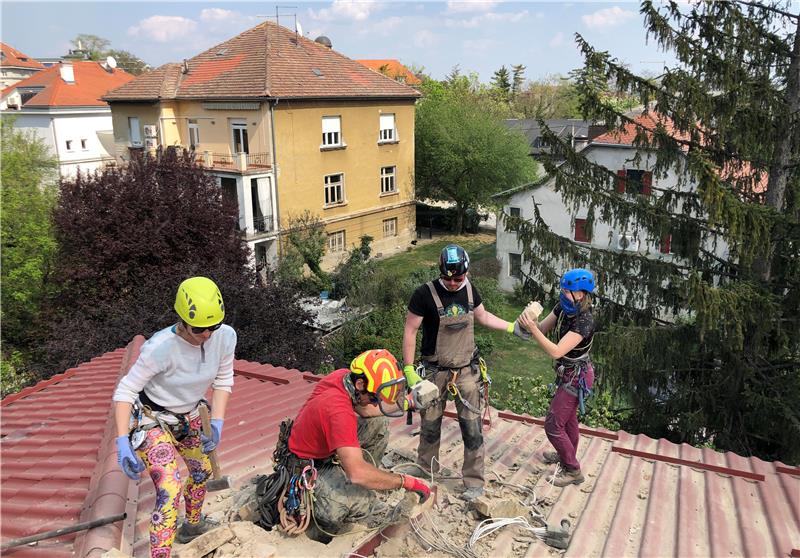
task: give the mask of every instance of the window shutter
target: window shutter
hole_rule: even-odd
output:
[[[616,188],[617,193],[625,193],[626,175],[626,170],[622,169],[617,171]]]
[[[393,114],[380,114],[380,129],[383,130],[390,129],[394,129],[394,119],[395,115]]]
[[[652,172],[648,171],[643,173],[642,178],[642,194],[647,196],[651,195],[652,187]]]
[[[660,252],[666,254],[670,254],[671,244],[671,234],[667,234],[662,237],[660,247]]]
[[[340,117],[322,117],[322,129],[323,133],[340,132]]]

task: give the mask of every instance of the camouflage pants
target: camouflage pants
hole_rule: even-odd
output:
[[[336,534],[342,530],[345,522],[351,522],[367,517],[375,497],[372,491],[349,482],[340,466],[334,465],[319,471],[314,494],[315,499],[314,512],[317,524],[328,533]],[[382,416],[370,418],[358,417],[358,439],[366,461],[379,467],[388,444],[388,419]],[[318,541],[326,538],[323,533],[317,533],[313,520],[306,535]]]
[[[464,484],[467,488],[484,486],[484,466],[485,448],[481,429],[482,425],[480,414],[470,409],[456,395],[455,404],[464,447],[462,472]],[[451,370],[443,369],[432,374],[429,370],[427,378],[437,385],[442,395],[439,402],[421,412],[421,428],[417,463],[427,471],[431,469],[431,463],[434,457],[433,472],[439,471],[438,463],[443,415],[447,400],[447,387],[451,377]],[[463,399],[474,409],[481,409],[482,381],[478,369],[467,365],[458,372],[455,383]]]

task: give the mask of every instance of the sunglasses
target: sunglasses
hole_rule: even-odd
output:
[[[192,333],[200,335],[206,331],[211,331],[211,332],[215,331],[221,327],[222,323],[221,322],[211,326],[200,327],[190,326]]]
[[[444,275],[440,275],[440,279],[443,281],[453,283],[460,283],[464,280],[465,276],[466,275],[455,276],[449,277]]]

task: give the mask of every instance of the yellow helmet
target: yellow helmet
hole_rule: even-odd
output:
[[[387,349],[375,349],[361,353],[351,361],[350,369],[352,373],[365,376],[366,384],[366,389],[369,393],[374,394],[385,403],[395,403],[401,395],[405,393],[404,377],[398,366],[396,358]]]
[[[215,325],[222,322],[225,316],[224,303],[220,292],[217,286],[211,279],[204,277],[193,277],[183,281],[178,288],[174,308],[183,321],[191,326],[204,327]]]

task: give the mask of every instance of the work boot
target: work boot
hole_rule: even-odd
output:
[[[583,483],[585,479],[582,473],[579,469],[577,470],[561,469],[557,474],[555,479],[553,485],[557,487],[564,487],[573,484],[579,484]]]
[[[466,489],[459,497],[461,499],[467,502],[471,502],[482,496],[484,493],[484,488],[481,486],[475,486]]]
[[[193,524],[186,521],[183,522],[177,532],[176,537],[178,543],[185,544],[191,541],[206,532],[220,526],[219,522],[209,519],[203,515],[199,523]]]
[[[560,462],[560,457],[556,451],[545,451],[541,454],[540,461],[543,463],[548,465],[558,463]]]

